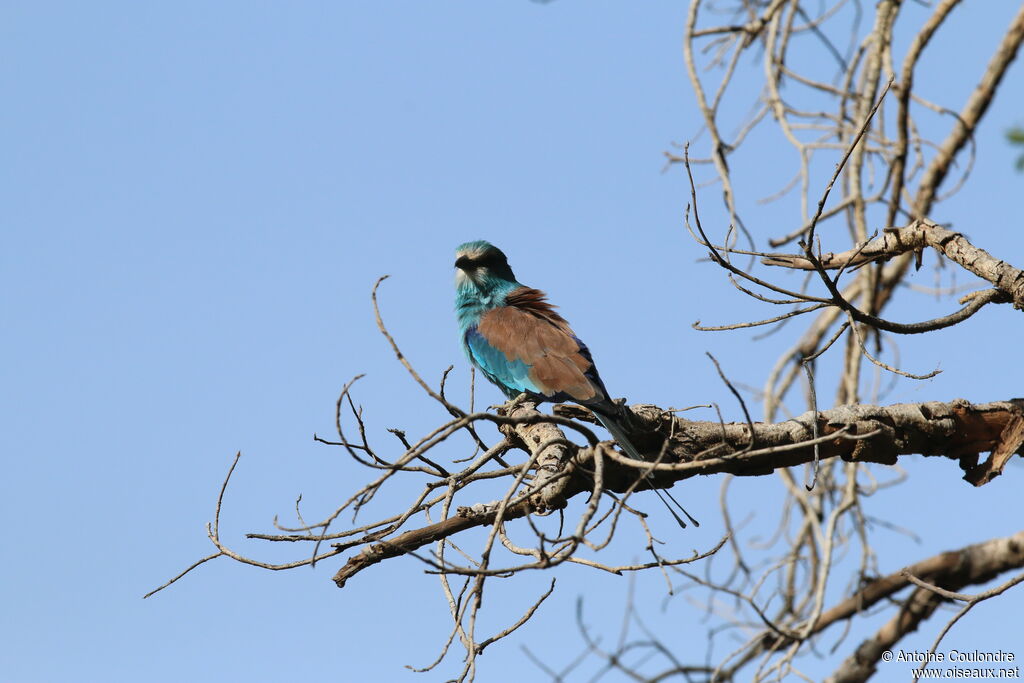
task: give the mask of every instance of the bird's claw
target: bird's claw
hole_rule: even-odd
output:
[[[524,403],[530,401],[528,394],[523,392],[503,404],[489,407],[502,414],[507,415]]]

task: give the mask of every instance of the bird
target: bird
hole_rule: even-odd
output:
[[[619,418],[620,409],[610,398],[589,350],[551,303],[543,291],[525,286],[517,280],[504,253],[486,240],[462,243],[456,250],[456,289],[455,306],[463,349],[471,363],[510,400],[524,394],[535,402],[572,402],[588,407],[630,457],[641,462],[646,460],[626,435]],[[667,502],[657,488],[655,492],[682,528],[687,526]],[[700,524],[666,491],[668,497],[696,527]]]

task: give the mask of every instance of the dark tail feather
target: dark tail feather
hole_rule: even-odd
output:
[[[593,410],[594,415],[598,420],[611,434],[630,458],[643,462],[647,460],[631,442],[618,423],[611,417]],[[699,527],[699,522],[693,518],[669,492],[660,490],[656,488],[651,488],[672,515],[682,529],[688,526],[672,508],[665,499],[666,495],[692,524]],[[653,478],[649,472],[646,477],[653,485]]]

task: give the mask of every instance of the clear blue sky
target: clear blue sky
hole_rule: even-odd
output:
[[[452,249],[464,240],[486,238],[505,248],[521,280],[548,291],[592,349],[612,393],[667,407],[719,401],[729,420],[741,415],[702,353],[712,349],[734,380],[759,386],[787,336],[752,345],[749,334],[707,335],[689,328],[757,316],[693,245],[681,224],[688,191],[679,170],[662,173],[662,151],[700,128],[680,58],[684,3],[499,2],[495,3],[21,2],[0,7],[0,144],[2,353],[0,408],[4,519],[0,679],[7,681],[440,680],[401,668],[429,663],[447,633],[449,616],[436,582],[413,560],[397,560],[359,576],[342,592],[329,581],[338,564],[274,574],[220,559],[148,601],[140,596],[211,550],[205,534],[218,487],[236,450],[244,452],[220,523],[227,543],[271,561],[292,550],[245,541],[244,532],[269,530],[275,513],[288,523],[299,492],[310,518],[332,509],[364,475],[340,452],[312,443],[313,432],[331,435],[336,392],[354,374],[367,372],[357,394],[377,434],[392,425],[420,434],[444,419],[400,369],[374,328],[368,293],[378,275],[391,274],[380,295],[386,319],[410,358],[431,382],[454,363],[453,392],[465,392],[467,373],[451,312]],[[952,461],[906,460],[909,483],[878,503],[891,522],[918,530],[920,545],[894,535],[880,537],[881,570],[1020,528],[1019,465],[982,491],[964,485]],[[1024,334],[1019,312],[993,307],[964,328],[902,343],[908,370],[927,371],[940,361],[944,374],[924,384],[900,383],[888,400],[999,400],[1022,394],[1018,359],[1005,356]],[[978,136],[979,162],[969,187],[937,215],[1018,266],[1024,261],[1019,218],[1022,182],[1001,134],[1021,118],[1022,70],[1017,64]],[[583,647],[570,618],[577,595],[586,597],[590,620],[614,639],[627,581],[567,567],[558,591],[535,622],[482,657],[481,681],[540,676],[519,651],[523,643],[562,666]],[[958,78],[977,74],[1008,14],[971,2],[958,35],[940,35],[923,88],[956,107]],[[702,614],[678,598],[661,614],[662,579],[652,575],[637,590],[680,652],[704,653]],[[1023,651],[1018,629],[994,629],[997,614],[1020,625],[1020,594],[971,614],[946,643]],[[716,480],[704,478],[678,487],[704,524],[672,539],[682,553],[711,546],[721,535]],[[487,627],[501,629],[548,580],[538,574],[494,590]],[[766,177],[765,194],[778,188],[775,150],[766,146],[746,156],[744,172]],[[773,478],[757,478],[739,489],[771,514],[782,488]],[[893,316],[907,320],[950,307],[913,299]],[[926,649],[939,624],[933,620],[916,643]],[[704,204],[713,221],[719,202],[712,187]],[[500,395],[487,387],[480,400],[497,403]],[[911,5],[905,13],[916,22],[926,11]]]

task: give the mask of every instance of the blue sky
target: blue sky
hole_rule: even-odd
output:
[[[338,564],[275,574],[220,560],[147,601],[140,596],[211,550],[203,529],[234,452],[244,453],[221,515],[224,540],[266,560],[284,559],[288,550],[245,541],[244,532],[269,530],[275,513],[287,522],[299,492],[310,516],[332,509],[364,476],[344,455],[312,441],[313,433],[332,434],[336,393],[354,374],[367,373],[356,394],[382,444],[384,426],[422,433],[445,419],[404,374],[375,329],[369,299],[370,286],[385,273],[380,302],[388,324],[417,368],[433,382],[453,363],[452,393],[465,396],[468,378],[452,314],[452,249],[465,240],[487,238],[505,249],[521,281],[547,290],[591,348],[612,393],[661,406],[719,402],[730,420],[741,414],[702,353],[710,349],[735,381],[758,385],[789,338],[784,333],[752,346],[750,333],[708,335],[690,329],[694,319],[713,325],[759,315],[708,263],[681,226],[689,189],[678,169],[664,173],[662,152],[700,128],[680,57],[684,5],[520,1],[496,3],[7,2],[0,11],[0,143],[0,204],[3,208],[0,440],[7,471],[0,488],[5,519],[1,678],[14,681],[418,680],[401,666],[432,661],[449,625],[438,583],[412,560],[395,560],[337,590],[329,580]],[[910,482],[878,500],[882,515],[921,534],[919,545],[896,535],[879,538],[883,569],[1019,529],[1018,465],[981,491],[964,485],[953,462],[915,458],[904,462]],[[1019,314],[1004,306],[982,312],[968,326],[901,343],[910,371],[945,370],[926,383],[901,382],[886,401],[1000,400],[1021,394],[1018,367],[1001,360],[1023,330]],[[979,161],[970,184],[938,213],[987,249],[1020,265],[1024,241],[1016,227],[1021,183],[1002,133],[1020,119],[1021,72],[1015,64],[977,137]],[[627,581],[568,567],[539,619],[483,656],[481,680],[502,680],[495,672],[536,673],[519,650],[523,643],[560,666],[583,647],[570,616],[577,596],[584,596],[594,623],[616,629]],[[1010,14],[962,9],[963,31],[938,37],[921,87],[956,107],[995,39],[957,40],[957,35],[994,36]],[[662,580],[653,576],[637,586],[680,651],[704,653],[699,612],[679,599],[661,610]],[[674,540],[683,552],[710,547],[721,536],[717,480],[690,480],[678,489],[704,524]],[[1020,648],[1020,639],[993,627],[999,615],[1019,614],[1019,595],[982,606],[946,642]],[[538,574],[495,589],[488,627],[502,628],[547,582]],[[737,173],[778,190],[777,150],[766,143],[747,152]],[[782,487],[759,477],[734,488],[772,510]],[[920,297],[893,309],[893,318],[909,321],[952,306]],[[713,187],[702,200],[707,222],[722,218]],[[939,624],[933,620],[920,638],[925,649]],[[498,391],[484,388],[480,401],[498,403]],[[909,6],[907,22],[919,21],[926,10]],[[764,222],[790,220],[765,208]],[[928,268],[914,277],[933,284]]]

